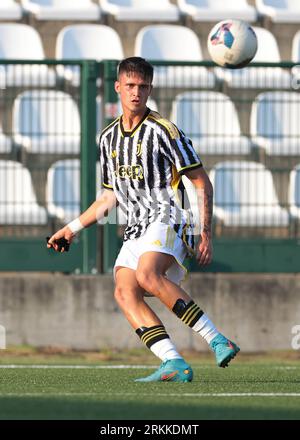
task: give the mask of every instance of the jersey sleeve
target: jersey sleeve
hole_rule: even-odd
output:
[[[113,185],[110,168],[109,169],[108,153],[107,146],[105,142],[105,138],[101,135],[99,142],[100,162],[102,182],[102,186],[107,189],[113,189]]]
[[[177,170],[178,174],[183,174],[187,171],[199,167],[203,167],[201,160],[197,154],[194,148],[191,140],[185,135],[183,131],[178,129],[175,125],[169,122],[172,126],[172,130],[168,129],[166,132],[164,129],[164,133],[162,139],[162,151],[165,156],[173,163]]]

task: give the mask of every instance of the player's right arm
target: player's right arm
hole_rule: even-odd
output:
[[[74,238],[79,230],[90,226],[100,220],[104,217],[116,206],[117,202],[116,197],[113,190],[104,189],[100,197],[92,203],[89,208],[85,211],[76,219],[52,235],[48,241],[47,246],[48,248],[52,248],[58,251],[59,249],[58,245],[56,241],[62,238],[66,239],[70,244]],[[64,248],[60,251],[63,252]]]

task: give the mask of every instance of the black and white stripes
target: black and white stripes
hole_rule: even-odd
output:
[[[157,325],[148,328],[144,327],[142,327],[136,330],[137,335],[140,337],[141,341],[145,343],[145,344],[149,349],[154,344],[164,339],[169,339],[169,336],[166,331],[164,326],[162,325]]]
[[[161,117],[158,113],[148,110],[138,126],[130,132],[124,132],[121,118],[117,119],[102,132],[99,145],[103,187],[113,189],[121,207],[127,211],[127,227],[124,234],[124,241],[139,237],[144,234],[149,224],[155,221],[159,221],[170,225],[180,238],[185,238],[189,247],[193,247],[192,229],[193,225],[192,213],[188,204],[183,207],[180,199],[185,188],[180,177],[186,170],[202,166],[201,162],[195,151],[191,142],[176,126],[169,121]]]

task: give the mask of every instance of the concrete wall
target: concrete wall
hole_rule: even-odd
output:
[[[59,274],[37,273],[0,274],[0,324],[5,326],[7,345],[28,344],[35,346],[51,346],[70,347],[78,349],[124,348],[141,347],[141,343],[119,310],[113,298],[113,281],[111,276],[70,276]],[[300,274],[258,274],[192,274],[185,284],[185,288],[199,305],[211,318],[220,331],[237,341],[244,351],[261,351],[275,349],[291,349],[292,327],[300,323]],[[206,343],[154,298],[147,299],[164,322],[171,337],[179,348],[194,349],[201,351],[207,350]]]

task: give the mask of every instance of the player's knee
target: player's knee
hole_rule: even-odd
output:
[[[114,292],[114,297],[117,303],[120,305],[127,303],[131,301],[136,298],[137,295],[135,291],[132,289],[125,286],[119,285],[117,285]]]
[[[160,275],[155,273],[154,271],[146,269],[139,269],[141,270],[137,270],[136,275],[137,280],[139,284],[144,290],[153,294],[156,295],[159,289],[158,290],[160,279]]]
[[[118,304],[122,304],[126,299],[126,294],[125,290],[123,286],[116,286],[114,293],[114,297],[116,301]]]

